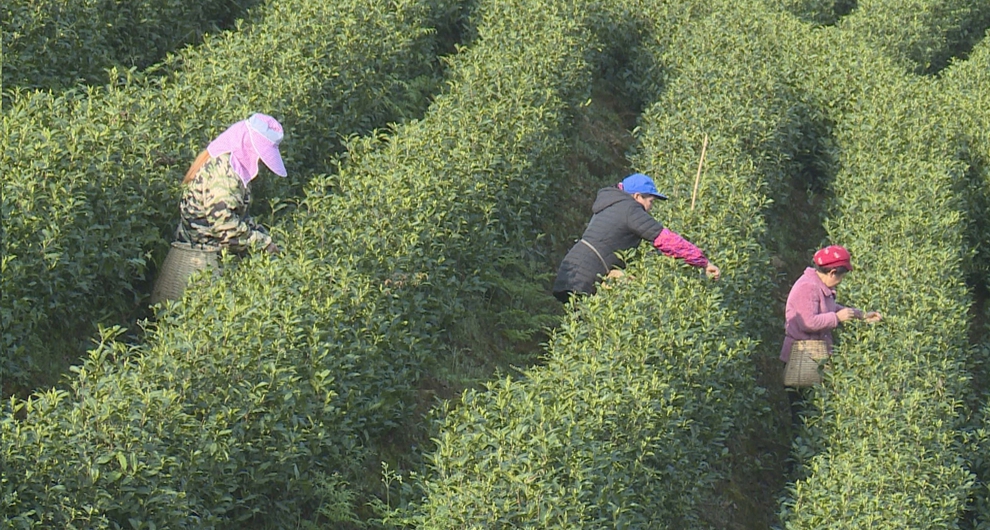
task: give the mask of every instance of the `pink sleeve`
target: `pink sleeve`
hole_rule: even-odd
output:
[[[708,265],[708,260],[701,251],[694,245],[686,240],[678,234],[666,228],[665,227],[653,242],[654,247],[666,256],[683,259],[687,263],[693,266],[703,268]]]

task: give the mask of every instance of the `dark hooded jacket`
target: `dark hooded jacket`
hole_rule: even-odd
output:
[[[554,294],[567,292],[595,294],[597,278],[606,274],[615,266],[625,266],[614,252],[633,248],[643,240],[653,242],[663,230],[663,226],[650,215],[630,194],[614,186],[599,190],[592,208],[594,214],[582,236],[582,240],[589,244],[578,241],[569,251],[559,267],[553,289]]]

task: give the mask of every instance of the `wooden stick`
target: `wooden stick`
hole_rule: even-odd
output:
[[[695,202],[701,175],[703,163],[705,158],[706,150],[708,142],[708,136],[706,133],[703,141],[703,145],[699,161],[698,168],[693,190],[691,206],[691,210],[693,211],[695,207]]]

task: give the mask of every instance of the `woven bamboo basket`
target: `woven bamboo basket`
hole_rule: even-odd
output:
[[[209,268],[217,270],[219,249],[209,249],[195,248],[188,243],[180,242],[173,242],[160,270],[154,286],[151,298],[151,304],[156,304],[163,300],[175,300],[180,298],[191,275],[197,271]]]
[[[789,359],[785,366],[784,375],[784,385],[791,387],[807,387],[816,385],[821,383],[823,379],[823,373],[827,368],[828,352],[826,342],[822,340],[805,340],[803,341],[795,341],[792,346]]]

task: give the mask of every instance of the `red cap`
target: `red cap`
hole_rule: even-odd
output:
[[[844,265],[849,271],[853,270],[851,263],[851,256],[847,249],[841,246],[835,245],[831,245],[817,251],[813,257],[814,263],[820,267],[827,269],[837,268]]]

